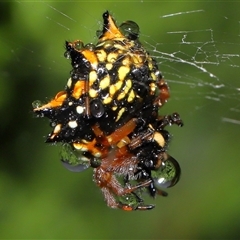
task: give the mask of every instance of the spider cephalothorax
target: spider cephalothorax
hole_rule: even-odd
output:
[[[66,42],[66,49],[65,56],[71,60],[72,68],[71,75],[67,83],[65,90],[58,93],[53,100],[46,104],[42,104],[38,101],[34,102],[34,112],[39,116],[49,118],[53,129],[47,138],[47,142],[54,143],[59,142],[63,143],[62,162],[71,170],[81,171],[91,166],[94,170],[94,180],[101,189],[109,206],[115,208],[121,208],[125,210],[142,209],[151,209],[154,205],[144,205],[143,201],[140,196],[144,189],[148,189],[151,196],[155,196],[157,192],[164,195],[160,190],[156,190],[156,185],[161,185],[158,180],[163,177],[163,182],[169,182],[172,186],[179,180],[180,168],[176,161],[166,153],[166,146],[170,135],[165,129],[166,125],[176,124],[181,126],[182,122],[178,114],[162,117],[158,113],[161,106],[165,103],[169,96],[168,88],[159,71],[155,60],[151,57],[138,40],[139,29],[137,24],[131,21],[126,22],[117,27],[110,14],[106,11],[103,15],[103,29],[98,33],[99,39],[96,44],[84,44],[80,41]],[[166,176],[166,169],[175,173],[168,180]]]

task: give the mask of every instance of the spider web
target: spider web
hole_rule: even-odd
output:
[[[172,92],[172,98],[178,101],[188,100],[192,102],[194,110],[188,109],[192,112],[201,110],[206,105],[221,105],[222,109],[222,114],[218,117],[222,121],[236,124],[240,124],[239,118],[240,106],[239,101],[240,91],[239,84],[237,80],[237,75],[240,65],[240,51],[239,37],[240,21],[235,21],[237,31],[233,34],[224,31],[219,33],[209,24],[209,28],[199,29],[189,30],[184,28],[179,30],[167,31],[164,35],[168,35],[168,39],[173,39],[172,42],[159,43],[157,42],[149,44],[152,50],[153,54],[160,64],[168,81],[174,90]],[[200,18],[204,18],[209,15],[204,9],[174,13],[161,16],[161,18],[177,18],[189,14],[200,15]],[[234,24],[227,16],[219,16],[229,25]],[[193,104],[200,98],[205,99],[203,105]],[[167,45],[171,51],[165,52],[158,49],[165,49]],[[236,79],[231,79],[233,74]],[[181,90],[178,92],[179,84]],[[232,74],[228,75],[231,71]]]

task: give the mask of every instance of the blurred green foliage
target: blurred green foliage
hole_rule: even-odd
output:
[[[101,14],[108,9],[120,23],[129,19],[136,21],[140,25],[141,37],[147,41],[153,40],[159,51],[172,52],[174,47],[185,52],[187,45],[171,44],[176,42],[175,35],[165,34],[170,31],[212,29],[219,53],[240,54],[239,39],[239,15],[240,3],[236,2],[160,1],[117,1],[37,2],[16,1],[16,2],[0,2],[0,42],[1,46],[0,73],[1,152],[0,159],[0,239],[47,239],[159,239],[240,239],[240,214],[239,159],[240,152],[239,143],[239,125],[222,122],[221,117],[229,117],[239,120],[239,112],[229,111],[233,106],[239,110],[239,96],[236,90],[239,85],[239,55],[233,68],[221,61],[219,65],[207,66],[219,79],[219,83],[226,86],[219,92],[224,97],[219,101],[210,101],[206,96],[214,90],[209,86],[191,88],[186,84],[196,78],[196,82],[209,81],[199,69],[193,69],[174,61],[171,66],[190,77],[182,80],[185,84],[177,84],[171,74],[171,69],[163,63],[161,68],[166,79],[172,79],[169,83],[172,90],[172,98],[163,108],[164,113],[180,112],[185,124],[184,128],[171,127],[170,132],[175,136],[168,150],[181,164],[183,175],[178,185],[171,189],[167,198],[148,199],[148,203],[156,203],[156,209],[146,212],[125,212],[107,208],[100,191],[92,181],[92,173],[91,169],[79,174],[69,172],[62,167],[59,161],[59,146],[45,145],[43,136],[48,134],[50,128],[46,119],[34,119],[31,104],[36,99],[47,100],[63,89],[71,69],[69,61],[63,57],[65,40],[81,39],[86,43],[96,40],[95,31],[101,28]],[[188,14],[161,19],[163,15],[202,9],[201,13]],[[198,33],[187,35],[191,41],[198,41]],[[216,85],[217,79],[210,80]],[[220,44],[226,40],[228,44]]]

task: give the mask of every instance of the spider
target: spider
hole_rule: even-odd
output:
[[[168,87],[163,79],[156,62],[143,47],[139,41],[139,27],[134,21],[127,21],[118,26],[107,10],[103,15],[103,29],[97,32],[98,38],[97,44],[85,44],[79,40],[71,42],[66,42],[66,48],[65,57],[71,60],[72,70],[64,91],[60,91],[50,102],[43,104],[38,100],[33,103],[34,111],[37,116],[49,118],[53,130],[48,136],[46,142],[51,143],[63,143],[62,158],[63,165],[71,171],[82,171],[90,167],[93,167],[93,180],[102,191],[108,206],[114,208],[119,208],[127,211],[138,210],[148,210],[154,208],[153,204],[148,205],[144,203],[142,196],[145,191],[154,198],[157,194],[164,196],[168,195],[158,187],[171,187],[178,182],[180,175],[180,166],[174,158],[167,154],[166,148],[171,136],[165,129],[166,126],[174,124],[180,126],[184,125],[178,113],[161,117],[158,112],[169,97]]]

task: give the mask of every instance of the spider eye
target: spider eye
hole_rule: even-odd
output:
[[[90,104],[90,110],[92,115],[96,118],[100,118],[104,113],[105,112],[104,107],[102,103],[99,99],[95,99],[91,101]]]
[[[152,176],[156,187],[163,188],[168,188],[174,186],[179,180],[180,179],[181,171],[180,167],[177,161],[172,157],[168,155],[168,158],[164,161],[163,161],[161,166],[156,170],[153,170],[152,172]]]
[[[119,26],[120,31],[121,31],[125,36],[126,37],[131,40],[136,40],[138,38],[139,34],[139,26],[133,21],[127,21],[123,23]]]

